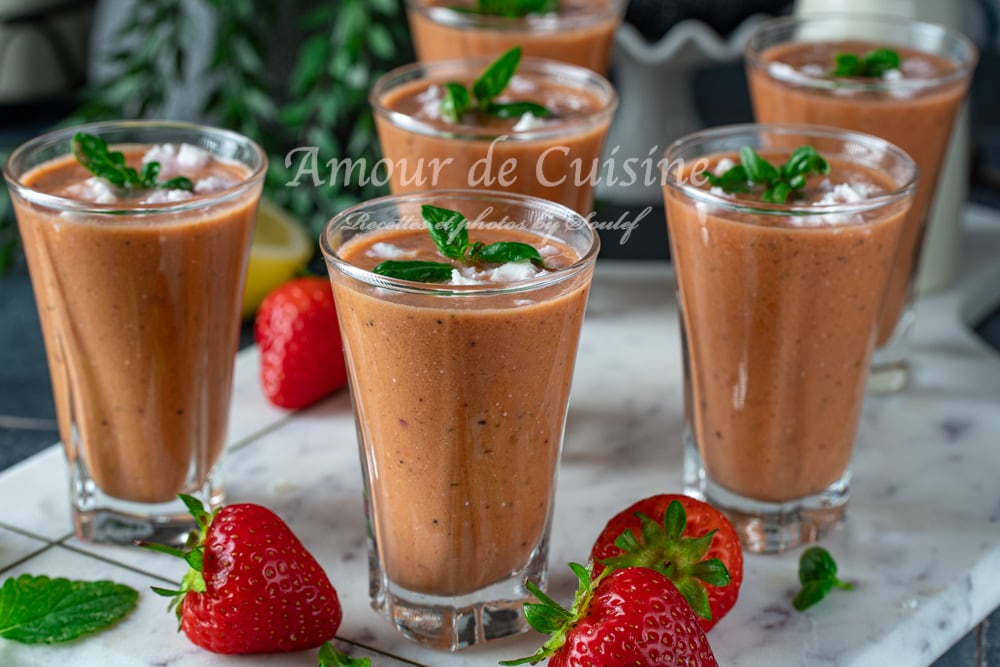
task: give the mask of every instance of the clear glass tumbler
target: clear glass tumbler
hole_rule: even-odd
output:
[[[746,61],[755,121],[763,123],[804,123],[831,126],[872,134],[903,148],[916,162],[921,172],[914,203],[907,220],[880,321],[878,340],[871,373],[870,390],[880,393],[902,390],[909,380],[910,334],[915,316],[915,285],[928,218],[954,123],[963,102],[979,55],[969,39],[954,29],[901,17],[830,12],[806,17],[784,17],[763,22],[746,42]],[[837,56],[849,53],[862,58],[879,49],[895,49],[902,60],[899,67],[877,76],[849,77],[833,76]]]
[[[685,398],[685,481],[689,492],[702,497],[729,514],[748,551],[776,552],[818,539],[842,520],[849,496],[850,465],[880,310],[916,182],[917,168],[904,152],[880,138],[831,128],[788,125],[739,125],[703,131],[678,140],[667,149],[664,159],[664,197],[682,321]],[[763,203],[760,196],[731,195],[707,184],[704,171],[725,171],[719,160],[737,161],[740,148],[750,147],[778,166],[799,146],[811,146],[831,164],[830,176],[814,176],[814,186],[784,203]]]
[[[603,75],[608,74],[616,31],[622,20],[627,4],[625,0],[562,0],[555,11],[542,14],[533,13],[522,17],[487,15],[473,11],[477,3],[472,0],[406,0],[407,14],[417,56],[421,62],[464,58],[495,57],[515,46],[521,46],[526,56],[550,59],[584,67]]]
[[[441,92],[446,82],[460,82],[470,87],[492,60],[480,58],[411,64],[389,71],[375,83],[370,94],[383,160],[390,191],[395,194],[436,189],[477,189],[519,193],[543,198],[565,205],[586,217],[592,211],[594,190],[600,178],[601,152],[618,100],[614,88],[607,80],[590,70],[557,62],[525,57],[504,94],[497,101],[531,101],[549,107],[552,117],[525,121],[524,116],[500,119],[484,114],[467,114],[458,122],[445,121],[440,114]]]
[[[320,239],[337,302],[364,475],[372,604],[406,637],[434,648],[455,650],[526,630],[521,605],[530,597],[525,580],[545,586],[550,518],[578,340],[599,243],[595,232],[582,216],[558,204],[515,194],[447,190],[382,197],[350,208],[330,220]],[[433,247],[420,216],[423,204],[460,212],[466,217],[469,241],[517,240],[559,252],[565,259],[560,268],[530,276],[512,275],[502,282],[425,283],[386,277],[372,272],[373,254],[393,256],[420,246]]]
[[[212,508],[222,503],[223,492],[217,466],[225,444],[245,273],[267,157],[255,143],[233,132],[189,124],[139,121],[102,123],[58,130],[27,142],[13,152],[3,172],[10,189],[40,317],[60,431],[69,466],[72,515],[77,536],[84,541],[130,543],[138,539],[174,544],[183,542],[194,523],[177,494],[191,494]],[[128,157],[129,164],[140,170],[143,153],[154,146],[163,177],[185,175],[194,181],[194,193],[156,188],[126,191],[90,174],[76,161],[70,145],[77,131],[97,136]]]

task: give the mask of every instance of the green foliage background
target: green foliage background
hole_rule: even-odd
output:
[[[128,13],[113,38],[117,48],[107,55],[119,74],[85,89],[78,110],[63,123],[68,125],[97,120],[156,117],[171,94],[177,94],[192,77],[209,85],[199,120],[238,131],[259,142],[269,155],[270,165],[264,195],[291,212],[315,235],[332,215],[355,202],[384,193],[371,184],[342,182],[286,187],[297,165],[285,166],[285,154],[299,146],[319,147],[319,163],[349,157],[367,171],[380,157],[367,95],[371,86],[382,73],[414,59],[402,0],[199,0],[201,12],[192,11],[193,2],[182,0],[138,0],[128,5]],[[210,60],[204,72],[189,73],[192,51],[203,46],[191,42],[192,26],[207,6],[215,16],[216,24]],[[0,185],[0,273],[8,267],[17,251],[18,237],[5,186]],[[289,41],[297,45],[290,63],[280,61]]]

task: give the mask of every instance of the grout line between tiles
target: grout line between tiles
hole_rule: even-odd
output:
[[[46,537],[32,532],[23,528],[0,522],[0,529],[4,529],[51,545],[58,544],[72,536],[74,532],[70,531],[60,537],[52,538]]]
[[[67,550],[86,557],[104,562],[130,571],[135,573],[154,578],[160,581],[176,586],[180,584],[179,579],[171,579],[160,574],[150,572],[130,564],[122,562],[113,558],[93,553],[67,543],[62,542],[57,545]],[[67,539],[73,536],[69,536]]]
[[[0,569],[0,575],[1,575],[11,569],[27,562],[45,552],[59,545],[52,543],[46,543],[45,545],[34,551]]]

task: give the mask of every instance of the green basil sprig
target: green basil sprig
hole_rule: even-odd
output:
[[[784,164],[778,167],[774,166],[748,146],[743,146],[739,152],[741,164],[735,165],[719,176],[705,170],[701,175],[707,179],[710,185],[721,188],[728,193],[739,193],[750,192],[759,187],[763,187],[761,198],[764,202],[781,204],[786,202],[791,196],[804,187],[810,174],[828,174],[830,169],[829,164],[810,146],[803,146],[796,149]]]
[[[491,263],[501,264],[506,262],[529,261],[541,268],[546,268],[540,253],[533,246],[519,242],[498,242],[487,244],[469,241],[467,218],[460,212],[424,204],[421,208],[421,216],[439,252],[445,257],[456,261],[463,265],[473,265]],[[388,277],[421,282],[442,283],[451,279],[454,265],[450,263],[419,260],[385,260],[373,268],[374,273]]]
[[[125,190],[134,189],[176,189],[192,191],[194,186],[190,179],[180,176],[164,181],[157,181],[161,165],[154,161],[146,163],[143,167],[141,173],[134,168],[126,165],[124,153],[110,150],[106,142],[100,137],[85,133],[79,132],[74,134],[72,141],[72,150],[78,162],[95,176],[102,178],[114,186]]]
[[[815,546],[807,549],[801,554],[798,575],[802,587],[793,600],[793,607],[799,611],[803,611],[817,603],[836,587],[842,590],[853,590],[853,584],[841,581],[837,576],[837,565],[832,556],[824,548]]]
[[[501,118],[513,118],[528,112],[539,118],[550,117],[553,113],[543,105],[528,101],[519,101],[500,103],[494,101],[506,88],[518,68],[522,53],[521,47],[516,46],[506,52],[489,65],[474,83],[471,91],[461,83],[451,82],[444,84],[440,109],[443,119],[456,124],[466,112],[476,112],[495,116]]]
[[[899,69],[902,60],[896,51],[886,48],[874,49],[863,56],[852,53],[840,53],[835,56],[835,66],[831,76],[840,77],[880,78],[888,71]]]
[[[518,18],[533,14],[540,14],[558,11],[559,0],[479,0],[474,8],[464,7],[453,7],[454,10],[464,13],[498,16],[508,18]]]

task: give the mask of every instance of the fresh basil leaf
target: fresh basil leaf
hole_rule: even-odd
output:
[[[750,181],[756,184],[769,185],[780,178],[778,170],[749,146],[742,146],[739,152],[742,164],[746,171],[747,176]]]
[[[542,258],[538,250],[530,245],[518,242],[497,242],[480,247],[470,259],[493,263],[500,263],[524,261],[531,261],[535,263],[542,263]]]
[[[741,193],[750,191],[749,178],[745,168],[741,165],[736,165],[725,172],[721,175],[717,175],[707,170],[702,172],[702,176],[707,179],[710,185],[721,188],[728,193]]]
[[[369,658],[353,658],[346,655],[337,650],[330,642],[326,642],[319,648],[318,659],[318,663],[319,667],[371,667],[371,662]]]
[[[183,176],[178,176],[168,180],[158,183],[157,186],[162,189],[176,189],[180,190],[193,191],[194,185],[191,180]]]
[[[437,248],[444,256],[455,259],[463,259],[468,245],[468,233],[466,217],[459,212],[424,204],[421,208],[421,215]]]
[[[899,69],[901,62],[899,54],[893,50],[884,48],[880,48],[872,51],[865,55],[864,62],[865,75],[869,77],[882,77],[887,71]]]
[[[856,54],[850,53],[840,53],[835,56],[835,63],[832,75],[838,77],[853,77],[860,76],[863,68],[860,58]]]
[[[503,54],[490,64],[473,85],[472,91],[479,102],[481,108],[488,110],[492,103],[492,99],[502,93],[513,76],[520,62],[522,51],[521,47],[515,46]]]
[[[493,103],[490,109],[492,114],[500,118],[517,118],[526,113],[530,113],[537,118],[547,118],[553,115],[545,106],[529,101],[517,101],[506,103]]]
[[[833,586],[831,582],[822,580],[817,580],[806,583],[793,599],[792,603],[794,608],[799,611],[803,611],[821,601],[831,591]]]
[[[769,203],[781,204],[786,203],[792,192],[792,187],[786,182],[777,182],[771,187],[765,190],[762,196],[762,200]]]
[[[385,260],[373,268],[374,273],[388,277],[419,282],[442,283],[451,279],[453,268],[451,264],[436,262],[412,260]]]
[[[101,630],[117,622],[136,606],[139,592],[127,586],[109,581],[74,581],[63,578],[50,578],[45,576],[22,575],[16,578],[8,578],[0,589],[0,637],[28,644],[48,644],[67,641]]]
[[[471,101],[468,89],[461,84],[454,82],[449,82],[444,84],[443,95],[441,102],[441,113],[443,118],[448,121],[454,123],[459,122],[464,114],[472,108]]]
[[[534,13],[547,13],[556,11],[559,4],[558,0],[479,0],[475,13],[512,18],[522,17]]]
[[[798,575],[802,588],[793,600],[793,606],[797,611],[802,611],[822,600],[827,594],[835,588],[846,590],[853,590],[853,584],[841,581],[837,577],[837,566],[832,556],[824,548],[814,546],[805,550],[800,557]]]

